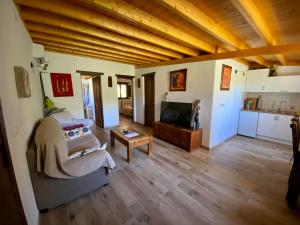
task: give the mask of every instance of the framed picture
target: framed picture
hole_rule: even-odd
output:
[[[31,96],[31,92],[29,76],[28,72],[23,67],[15,66],[14,69],[16,86],[18,97],[19,98],[27,98]]]
[[[223,63],[222,68],[221,81],[220,86],[220,90],[230,90],[230,86],[231,78],[232,67],[224,64]]]
[[[53,94],[54,97],[64,97],[73,96],[72,80],[71,75],[72,74],[56,73],[52,73],[50,74],[51,78]]]
[[[186,91],[186,85],[187,69],[180,69],[182,70],[171,71],[170,74],[170,91]]]
[[[112,77],[110,76],[108,76],[108,87],[112,87],[113,86],[112,81]]]

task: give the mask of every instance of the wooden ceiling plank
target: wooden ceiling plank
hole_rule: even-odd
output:
[[[110,61],[120,63],[134,65],[136,66],[141,64],[126,61],[118,60],[102,57],[97,56],[97,55],[81,53],[82,52],[71,51],[59,49],[49,47],[45,47],[45,51],[50,52],[58,53],[63,54],[78,56],[90,58],[95,59]]]
[[[182,42],[195,48],[200,49],[214,54],[216,46],[212,45],[201,39],[191,35],[187,33],[173,25],[162,20],[136,7],[133,5],[121,0],[86,0],[83,2],[89,2],[93,6],[102,8],[112,14],[116,14],[127,20],[132,21],[160,32],[164,34]]]
[[[99,54],[114,56],[120,58],[126,59],[130,59],[143,62],[146,63],[153,63],[153,61],[150,61],[138,58],[131,57],[127,57],[122,55],[117,54],[113,54],[108,52],[101,51],[94,48],[92,48],[84,47],[81,43],[77,44],[71,43],[67,41],[61,41],[53,40],[49,41],[48,39],[40,38],[36,38],[33,36],[32,38],[34,42],[39,44],[46,45],[52,45],[63,46],[63,45],[65,46],[77,48],[84,49],[88,51],[100,53]],[[160,62],[158,61],[157,61],[155,62]]]
[[[138,59],[130,58],[113,54],[95,50],[84,48],[72,45],[67,44],[63,44],[51,41],[45,41],[37,39],[33,39],[35,43],[37,43],[41,44],[45,46],[50,46],[55,47],[68,49],[72,50],[76,50],[89,53],[96,54],[103,56],[105,56],[123,60],[128,60],[141,63],[149,63],[149,61],[142,60]]]
[[[146,56],[163,60],[170,60],[170,57],[177,58],[183,58],[183,55],[176,52],[137,40],[132,39],[109,31],[106,31],[96,27],[59,16],[41,11],[29,8],[22,7],[21,12],[21,16],[25,21],[38,22],[38,23],[53,26],[91,36],[101,38],[101,42],[99,39],[99,44],[108,47],[120,50],[134,53],[144,55]]]
[[[52,36],[45,36],[48,34],[44,34],[40,33],[42,34],[33,34],[32,37],[33,41],[40,44],[48,44],[53,43],[62,44],[70,46],[79,47],[89,50],[93,51],[97,51],[99,53],[108,54],[112,54],[116,56],[117,57],[132,59],[136,60],[140,60],[148,63],[155,62],[161,62],[159,61],[150,61],[146,59],[133,57],[134,56],[129,56],[117,54],[107,51],[100,50],[95,48],[87,47],[86,48],[85,43],[77,42],[70,42],[69,40],[61,39],[63,38],[56,39],[56,37]]]
[[[258,9],[253,0],[231,0],[231,1],[238,10],[244,17],[252,27],[260,36],[262,38],[270,45],[272,46],[277,45],[279,44],[277,38],[276,40],[277,35],[272,33],[271,29],[267,24],[263,16]],[[284,56],[280,54],[276,54],[277,59],[279,60],[282,65],[286,65],[287,61]]]
[[[66,1],[53,0],[49,1],[31,0],[14,0],[17,4],[31,7],[64,16],[90,24],[94,25],[128,36],[148,42],[162,47],[180,52],[189,55],[193,56],[198,55],[198,51],[177,43],[145,31],[135,27],[111,18],[74,4],[70,3]]]
[[[287,54],[292,53],[296,53],[300,52],[300,43],[295,43],[297,44],[292,44],[282,45],[272,46],[257,48],[247,49],[234,51],[221,53],[210,54],[193,57],[188,57],[188,58],[172,60],[158,63],[153,63],[145,65],[141,65],[136,68],[154,67],[159,66],[178,64],[194,62],[212,60],[228,59],[232,59],[250,57],[266,55]]]
[[[208,33],[224,43],[228,44],[239,50],[251,48],[249,46],[226,28],[221,25],[214,19],[209,16],[189,1],[187,0],[154,0],[165,7],[174,12]],[[267,64],[265,60],[261,57],[254,57],[253,60],[263,65]]]
[[[92,48],[96,50],[108,52],[116,54],[130,57],[139,59],[143,59],[150,62],[159,62],[160,60],[147,57],[146,56],[138,55],[131,53],[120,51],[108,47],[104,47],[98,44],[97,40],[93,41],[91,45],[91,41],[86,41],[85,43],[85,36],[77,36],[77,33],[71,32],[66,31],[49,27],[42,25],[36,24],[26,23],[26,27],[30,32],[31,36],[38,36],[38,38],[41,38],[49,40],[58,41],[75,45],[80,45],[81,47]]]
[[[99,59],[104,60],[106,60],[120,62],[126,63],[134,65],[140,64],[140,63],[129,60],[118,59],[110,57],[100,55],[86,52],[83,51],[73,50],[62,48],[50,46],[45,45],[45,51],[51,50],[68,54],[70,53],[74,55],[81,55],[88,56]]]

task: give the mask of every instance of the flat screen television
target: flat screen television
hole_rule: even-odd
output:
[[[173,125],[186,128],[190,128],[191,119],[192,115],[192,103],[190,103],[168,102],[162,101],[161,106],[160,121],[166,123],[171,124],[175,124]]]

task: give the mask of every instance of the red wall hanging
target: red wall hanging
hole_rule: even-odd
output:
[[[57,73],[51,73],[51,78],[53,94],[54,97],[60,97],[73,96],[73,92],[72,83],[71,74]]]

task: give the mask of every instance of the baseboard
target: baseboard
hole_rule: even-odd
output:
[[[217,144],[210,147],[210,149],[216,148],[228,141],[233,138],[237,136],[237,134],[235,134],[227,138],[221,142]]]
[[[145,126],[145,124],[138,122],[135,121],[132,123],[140,125]]]
[[[199,147],[207,150],[210,150],[210,148],[206,146],[202,145]]]
[[[271,141],[269,142],[274,142],[282,144],[289,145],[291,146],[292,144],[292,142],[284,141],[285,140],[276,139],[264,136],[258,135],[257,134],[256,138],[262,140]]]

